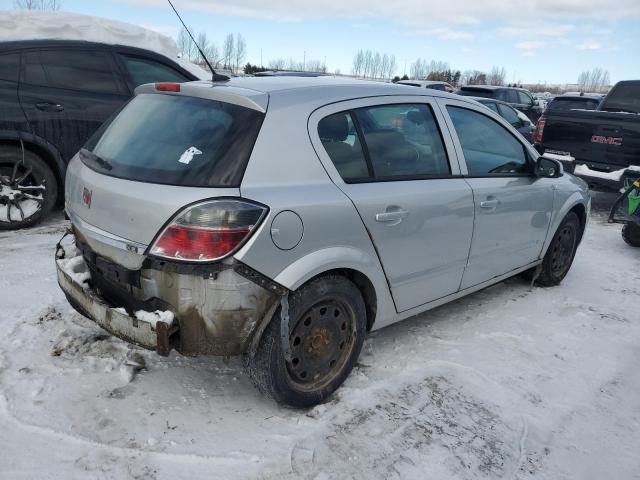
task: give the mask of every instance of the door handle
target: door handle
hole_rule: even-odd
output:
[[[487,209],[491,209],[495,208],[498,204],[499,203],[497,199],[491,199],[489,200],[485,200],[480,202],[480,207],[483,208]]]
[[[60,112],[64,110],[64,108],[62,105],[49,102],[40,102],[35,104],[36,108],[42,111],[53,112]]]
[[[408,216],[409,212],[404,210],[396,210],[380,213],[375,214],[375,220],[379,222],[395,222],[399,223],[402,219]]]

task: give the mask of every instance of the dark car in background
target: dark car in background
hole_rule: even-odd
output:
[[[31,41],[0,42],[0,230],[28,227],[40,221],[62,197],[64,177],[67,163],[99,126],[131,98],[137,85],[155,82],[184,82],[198,79],[195,75],[162,54],[135,47],[70,40],[29,40]]]
[[[445,91],[450,93],[454,93],[455,91],[454,87],[450,84],[446,82],[442,81],[420,80],[401,80],[395,83],[401,85],[405,85],[442,91]]]
[[[568,111],[573,109],[594,110],[598,107],[603,98],[603,95],[595,94],[564,94],[553,98],[547,105],[545,111]]]
[[[536,122],[542,113],[543,109],[528,90],[522,88],[486,85],[468,85],[460,88],[457,93],[464,96],[489,98],[507,103],[516,109],[524,113],[532,122]]]
[[[506,103],[498,100],[480,97],[470,97],[492,110],[506,120],[531,143],[534,143],[535,125],[525,114],[515,109]]]

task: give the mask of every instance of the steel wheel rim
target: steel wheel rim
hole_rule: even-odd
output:
[[[321,389],[336,378],[350,358],[355,344],[355,330],[356,326],[355,313],[351,307],[344,302],[334,299],[326,299],[315,304],[305,312],[291,330],[289,341],[291,360],[286,362],[287,371],[291,382],[300,390],[307,391]]]
[[[554,275],[558,276],[564,273],[568,268],[572,256],[575,243],[575,229],[569,225],[565,225],[558,233],[558,234],[552,248],[551,261],[551,269]]]
[[[7,223],[16,223],[25,221],[37,214],[42,209],[44,202],[44,193],[46,190],[44,183],[38,184],[31,167],[17,166],[6,165],[0,165],[0,222]]]

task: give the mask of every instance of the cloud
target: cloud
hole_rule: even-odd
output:
[[[184,12],[188,11],[220,15],[241,16],[282,21],[296,21],[321,18],[336,17],[355,19],[383,19],[414,27],[428,25],[465,25],[476,24],[483,20],[512,22],[526,18],[532,21],[526,24],[531,28],[546,18],[602,18],[602,12],[607,12],[607,19],[640,17],[640,2],[636,0],[502,0],[460,0],[453,2],[442,2],[438,0],[373,1],[369,0],[309,0],[293,3],[289,0],[236,0],[232,2],[225,0],[183,0],[178,7]],[[155,6],[167,10],[166,0],[117,0],[123,3]]]
[[[522,37],[523,34],[534,37],[563,37],[576,29],[575,25],[571,24],[537,23],[522,25],[517,24],[509,25],[497,29],[495,33],[500,36],[507,37]]]
[[[578,49],[583,50],[599,50],[603,48],[603,45],[599,42],[595,40],[586,40],[585,42],[579,45],[578,44]]]
[[[533,50],[538,49],[544,46],[544,43],[539,41],[523,41],[525,42],[520,42],[515,44],[515,48],[525,50],[529,50],[529,51]]]
[[[444,27],[440,27],[438,28],[422,30],[413,30],[406,32],[406,35],[411,36],[416,36],[420,35],[429,36],[434,36],[446,40],[471,40],[475,37],[471,32],[456,30]]]

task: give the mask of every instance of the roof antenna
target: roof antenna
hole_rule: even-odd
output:
[[[230,79],[228,76],[221,74],[216,73],[212,66],[189,30],[171,1],[172,0],[167,0],[173,10],[179,19],[181,23],[196,47],[212,74],[212,81],[226,81]]]

